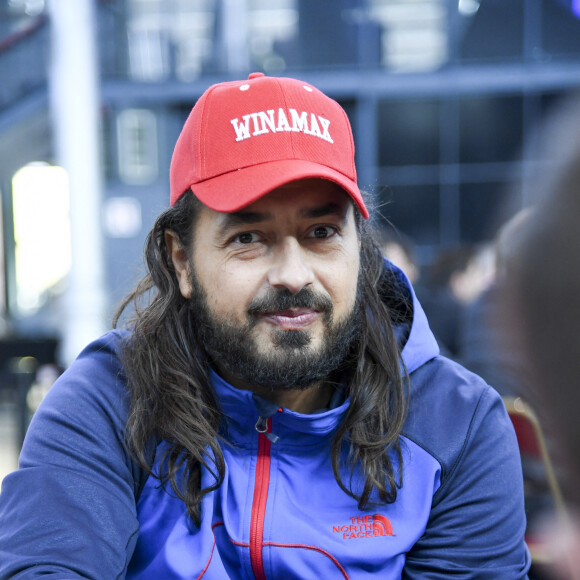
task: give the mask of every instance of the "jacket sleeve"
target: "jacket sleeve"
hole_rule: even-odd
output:
[[[19,469],[4,479],[0,496],[0,579],[16,577],[26,579],[50,574],[59,578],[115,579],[124,577],[136,540],[139,528],[136,514],[134,482],[138,481],[138,473],[123,444],[123,431],[127,410],[126,391],[119,372],[119,362],[106,340],[89,346],[53,386],[35,414],[28,430],[20,457]]]
[[[529,554],[524,541],[525,521],[522,471],[516,437],[502,401],[498,394],[488,386],[481,388],[481,380],[473,375],[455,393],[446,397],[444,388],[429,411],[434,435],[431,444],[438,446],[433,454],[442,462],[442,483],[434,496],[429,520],[424,534],[408,554],[403,576],[406,580],[431,580],[453,578],[468,580],[518,580],[526,578],[530,563]],[[455,433],[446,439],[438,433]],[[464,412],[473,404],[473,412]]]

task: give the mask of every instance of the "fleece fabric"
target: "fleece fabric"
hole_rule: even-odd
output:
[[[0,579],[27,579],[47,575],[55,579],[259,579],[445,579],[513,580],[527,578],[529,555],[524,542],[525,519],[521,467],[515,434],[498,393],[481,379],[440,354],[422,309],[402,272],[396,271],[397,279],[413,302],[412,325],[396,331],[404,342],[402,357],[410,377],[410,407],[402,435],[402,482],[394,504],[374,503],[364,510],[337,485],[330,461],[330,442],[349,405],[348,396],[322,412],[307,415],[266,405],[250,392],[234,388],[213,372],[211,377],[224,417],[224,436],[220,443],[226,462],[225,479],[220,487],[204,497],[200,528],[193,525],[181,500],[154,477],[145,480],[124,445],[124,428],[128,411],[128,396],[118,353],[126,334],[113,330],[87,347],[51,389],[32,420],[21,454],[19,469],[5,478],[0,496]],[[214,482],[211,471],[203,470],[203,485]],[[343,481],[350,482],[351,472],[343,472]],[[355,489],[358,483],[356,471],[351,478]]]

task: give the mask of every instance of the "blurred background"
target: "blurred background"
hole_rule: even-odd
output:
[[[580,0],[0,0],[0,443],[0,477],[13,468],[28,418],[56,377],[91,339],[108,329],[115,306],[143,274],[142,253],[144,239],[158,213],[169,204],[168,169],[174,143],[193,104],[211,83],[243,78],[253,71],[299,78],[311,83],[341,103],[353,124],[360,186],[374,193],[379,206],[378,225],[390,223],[412,244],[413,267],[426,273],[461,249],[481,263],[477,293],[486,285],[486,254],[502,225],[527,204],[526,177],[544,163],[533,144],[536,128],[561,99],[580,88]],[[463,284],[462,302],[473,299],[472,288]]]

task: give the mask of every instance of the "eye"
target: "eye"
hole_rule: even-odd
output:
[[[320,239],[325,239],[331,237],[336,234],[336,228],[329,226],[321,225],[315,227],[310,233],[309,237]]]
[[[259,236],[254,232],[243,232],[238,234],[232,238],[232,242],[237,243],[244,245],[251,244],[259,241]]]

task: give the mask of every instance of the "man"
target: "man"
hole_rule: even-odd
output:
[[[54,386],[32,421],[21,455],[19,470],[6,478],[0,501],[0,578],[20,572],[24,578],[43,573],[94,578],[402,578],[525,578],[528,567],[520,464],[515,437],[498,395],[479,378],[440,356],[423,313],[404,275],[383,259],[369,232],[367,208],[357,186],[351,128],[342,108],[306,82],[255,74],[245,81],[215,84],[197,101],[177,143],[171,165],[171,208],[160,216],[148,238],[146,256],[149,273],[121,308],[136,306],[129,330],[115,330],[89,346]]]

